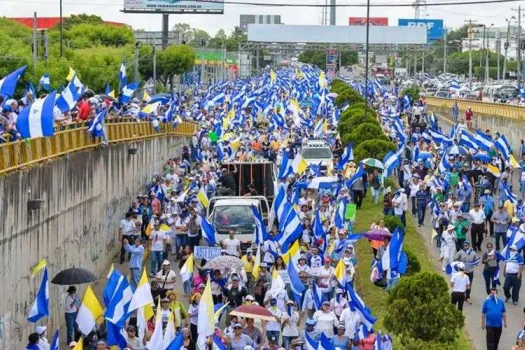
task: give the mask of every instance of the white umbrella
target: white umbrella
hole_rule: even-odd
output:
[[[384,169],[384,166],[382,162],[376,159],[370,158],[366,158],[368,159],[364,159],[361,163],[362,163],[368,166],[377,168],[382,169]]]

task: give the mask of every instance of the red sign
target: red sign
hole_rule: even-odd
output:
[[[372,26],[388,26],[388,21],[389,23],[388,17],[370,17],[369,20],[369,24]],[[349,25],[361,26],[365,26],[367,21],[367,17],[349,17]]]

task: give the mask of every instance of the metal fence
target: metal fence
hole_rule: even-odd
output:
[[[460,111],[465,111],[469,105],[474,113],[477,113],[492,116],[496,116],[516,120],[525,121],[525,108],[523,107],[497,103],[492,103],[469,100],[453,99],[430,97],[426,97],[425,99],[428,105],[433,106],[452,109],[454,102],[458,102],[458,107]]]
[[[55,127],[55,135],[51,137],[31,139],[8,142],[0,145],[0,174],[20,169],[67,154],[96,147],[101,145],[101,138],[92,138],[87,131],[87,125],[83,123]],[[121,142],[137,141],[162,136],[170,135],[191,136],[196,131],[197,123],[183,122],[174,128],[171,124],[161,124],[159,132],[154,129],[151,122],[129,122],[128,120],[114,119],[106,123],[106,130],[110,144]]]

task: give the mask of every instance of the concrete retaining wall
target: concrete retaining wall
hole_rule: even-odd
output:
[[[521,159],[519,150],[521,139],[525,139],[525,121],[496,116],[492,116],[479,113],[475,113],[473,127],[481,129],[483,132],[487,129],[491,130],[491,134],[498,132],[505,135],[511,146],[518,161]],[[429,111],[437,113],[440,116],[444,116],[452,121],[453,120],[451,108],[432,105],[429,105]],[[460,120],[464,115],[465,111],[460,110]]]
[[[31,168],[26,171],[10,174],[0,179],[0,303],[0,349],[22,349],[27,343],[27,336],[34,331],[34,325],[29,323],[26,318],[42,280],[42,272],[33,279],[29,277],[32,269],[42,257],[47,259],[50,281],[60,270],[74,266],[86,268],[98,276],[105,274],[120,247],[117,240],[118,223],[128,209],[132,200],[152,178],[152,173],[160,171],[166,160],[181,153],[182,148],[189,140],[182,137],[158,137],[132,144],[138,148],[137,155],[128,155],[129,144],[122,143],[99,149],[77,153]],[[50,342],[55,328],[64,323],[63,300],[67,286],[49,285],[51,317],[42,319],[37,325],[48,325]],[[45,200],[41,210],[29,212],[27,208],[28,198],[37,198]]]

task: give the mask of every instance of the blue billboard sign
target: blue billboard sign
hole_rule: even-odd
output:
[[[428,31],[427,39],[429,43],[430,42],[443,39],[443,26],[444,28],[443,20],[425,19],[398,19],[398,26],[404,26],[413,27],[420,26],[427,27]]]

